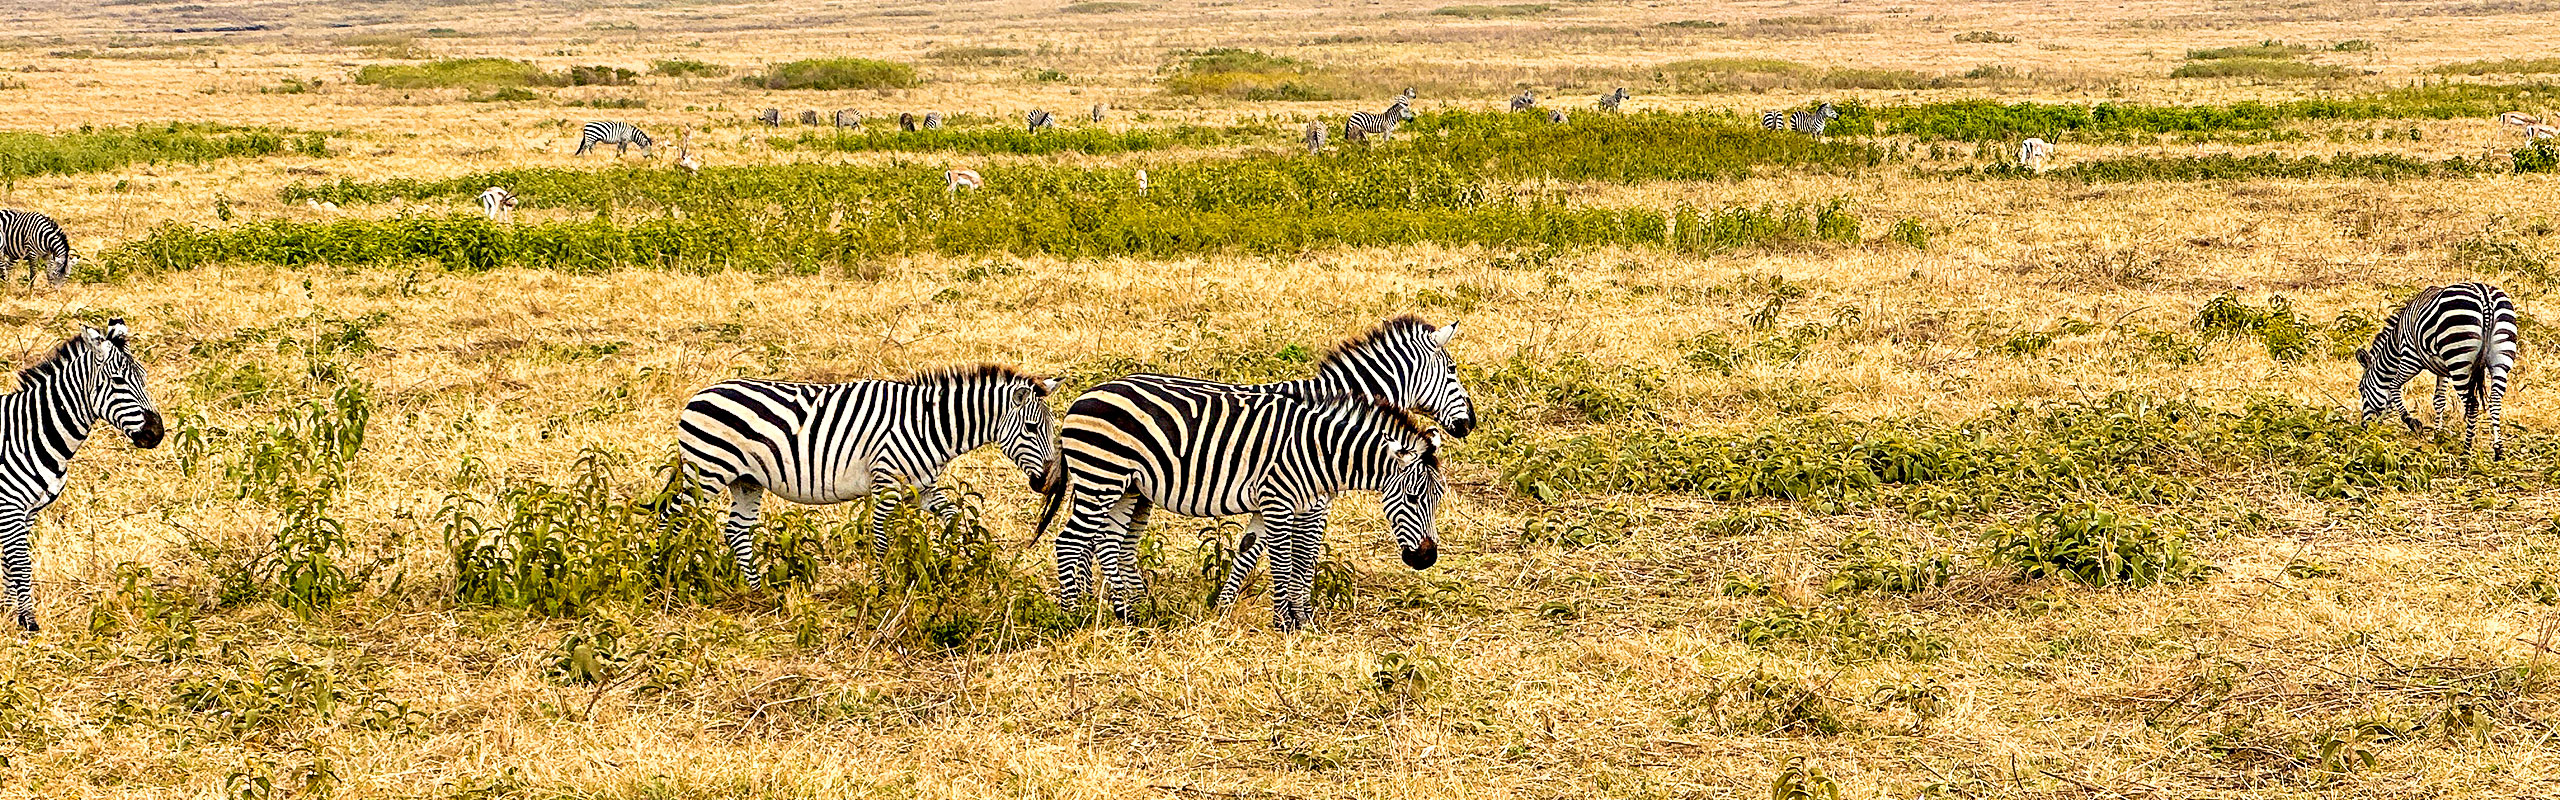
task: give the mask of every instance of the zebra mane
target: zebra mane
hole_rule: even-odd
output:
[[[53,377],[64,365],[78,356],[87,354],[86,340],[81,335],[73,335],[55,347],[50,354],[17,372],[18,384],[22,390],[26,387]]]
[[[1428,437],[1432,428],[1410,411],[1391,402],[1370,396],[1349,394],[1324,394],[1302,397],[1301,401],[1314,405],[1346,407],[1357,412],[1366,412],[1386,425],[1395,434],[1414,439],[1423,439]]]
[[[1318,362],[1317,366],[1319,371],[1372,345],[1406,335],[1431,333],[1437,329],[1418,315],[1407,313],[1387,320],[1374,329],[1347,339],[1333,346]]]
[[[938,367],[919,371],[900,381],[912,386],[923,387],[944,387],[968,384],[991,380],[1018,380],[1037,384],[1037,378],[1014,367],[991,363]]]

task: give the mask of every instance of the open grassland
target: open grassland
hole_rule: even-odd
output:
[[[2560,155],[2492,117],[2560,110],[2548,67],[2560,6],[2535,3],[2146,4],[2052,11],[1963,1],[1901,5],[1050,2],[620,5],[42,3],[0,25],[0,205],[52,213],[86,260],[70,286],[0,294],[21,365],[82,324],[126,317],[172,433],[155,451],[101,433],[37,528],[38,634],[0,636],[0,795],[89,798],[1328,797],[2521,797],[2560,783],[2560,409],[2539,379],[2553,358]],[[699,386],[737,375],[834,382],[986,360],[1063,378],[1067,394],[1136,370],[1255,382],[1304,375],[1331,343],[1404,312],[1463,324],[1452,346],[1484,426],[1452,447],[1440,564],[1416,573],[1396,561],[1368,496],[1338,503],[1313,632],[1272,633],[1259,594],[1227,616],[1206,607],[1238,526],[1158,514],[1141,554],[1153,594],[1133,626],[1063,616],[1020,472],[983,451],[955,463],[961,523],[897,516],[889,553],[871,553],[862,511],[767,504],[762,552],[777,588],[743,590],[707,512],[657,522],[677,407]],[[2413,290],[2476,278],[2514,292],[2527,339],[2502,462],[2463,458],[2458,442],[2355,420],[2355,350]],[[1342,143],[1341,121],[1413,85],[1422,114],[1387,143]],[[657,137],[656,157],[571,156],[582,121],[628,118]],[[1758,130],[1760,111],[1843,105],[1827,140]],[[492,184],[524,197],[513,222],[482,220],[471,199]],[[1498,110],[1524,87],[1572,121]],[[2013,163],[2024,136],[2058,146],[2044,172]],[[867,114],[861,129],[795,124],[846,107]],[[950,167],[983,172],[985,190],[945,193]],[[899,113],[948,115],[942,131],[898,131]],[[1591,108],[1619,84],[1636,94],[1623,115]],[[1312,119],[1336,140],[1311,156],[1298,137]],[[1031,107],[1057,112],[1060,131],[1023,132]],[[705,166],[671,169],[679,141]]]

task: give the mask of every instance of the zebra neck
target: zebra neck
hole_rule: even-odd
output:
[[[31,454],[47,469],[57,471],[86,440],[100,417],[93,378],[77,373],[40,375],[22,372],[20,391],[0,396],[0,426],[6,426],[12,435],[0,439],[0,451],[10,452],[12,462]]]

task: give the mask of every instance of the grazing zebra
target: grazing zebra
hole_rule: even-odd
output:
[[[1776,110],[1764,111],[1761,117],[1761,126],[1764,130],[1773,131],[1783,130],[1787,126],[1786,112]]]
[[[1463,438],[1476,427],[1471,396],[1459,378],[1448,345],[1456,333],[1456,323],[1436,328],[1418,316],[1404,315],[1384,321],[1378,327],[1339,344],[1320,360],[1314,378],[1258,385],[1226,384],[1176,376],[1140,375],[1121,378],[1121,383],[1280,393],[1303,399],[1345,396],[1372,398],[1400,408],[1418,408],[1435,418],[1450,434]],[[1220,608],[1232,603],[1260,559],[1266,543],[1249,531],[1240,542],[1216,602]],[[1129,513],[1130,530],[1144,529],[1151,505],[1142,499]],[[1053,504],[1058,485],[1050,487]]]
[[[952,458],[995,442],[1036,488],[1044,486],[1055,455],[1050,410],[1044,399],[1058,384],[994,364],[927,371],[902,381],[863,381],[831,385],[752,380],[728,380],[702,390],[688,401],[677,425],[685,477],[700,490],[725,489],[731,504],[723,535],[750,587],[761,581],[754,557],[753,531],[765,491],[800,504],[826,505],[873,496],[872,542],[876,550],[886,551],[886,518],[901,499],[893,487],[902,483],[916,488],[925,508],[948,522],[955,511],[935,484]]]
[[[1098,560],[1114,612],[1125,622],[1145,588],[1135,563],[1134,518],[1142,504],[1200,518],[1252,514],[1246,540],[1265,542],[1272,553],[1274,626],[1293,631],[1313,622],[1311,584],[1332,499],[1345,491],[1380,491],[1391,531],[1409,568],[1424,569],[1437,562],[1434,516],[1444,488],[1438,461],[1439,436],[1390,403],[1356,396],[1306,397],[1186,381],[1152,381],[1139,376],[1098,386],[1077,399],[1061,423],[1056,488],[1046,503],[1038,533],[1062,504],[1071,511],[1055,541],[1061,607],[1072,613],[1093,590],[1092,569]]]
[[[2052,152],[2052,146],[2041,138],[2031,137],[2023,141],[2018,153],[2019,163],[2031,170],[2041,172]]]
[[[1788,116],[1790,125],[1795,132],[1816,136],[1823,136],[1829,122],[1839,116],[1837,109],[1833,103],[1825,102],[1815,111],[1797,111]]]
[[[1597,103],[1597,108],[1602,111],[1613,112],[1619,112],[1624,102],[1631,96],[1625,87],[1618,87],[1611,93],[1601,95]]]
[[[617,156],[627,153],[629,147],[635,145],[641,148],[644,157],[650,157],[653,143],[650,137],[635,126],[625,122],[613,121],[588,122],[582,127],[581,142],[574,155],[584,155],[598,144],[608,143],[617,145]]]
[[[1400,99],[1380,113],[1355,112],[1346,120],[1345,133],[1346,140],[1365,140],[1366,135],[1375,134],[1382,140],[1391,140],[1391,131],[1401,123],[1415,119],[1407,100]]]
[[[908,132],[913,132],[917,130],[917,123],[915,115],[911,112],[901,112],[899,119],[899,126],[901,131]]]
[[[1320,121],[1309,121],[1305,127],[1304,140],[1309,154],[1319,153],[1325,145],[1327,135],[1325,125]]]
[[[808,109],[804,109],[800,114],[798,120],[800,125],[807,126],[815,126],[820,124],[820,115],[816,110]]]
[[[2499,121],[2503,124],[2524,127],[2540,124],[2540,119],[2519,111],[2511,111],[2499,114]]]
[[[2508,380],[2520,349],[2516,310],[2507,293],[2489,284],[2473,282],[2429,289],[2416,296],[2376,334],[2370,345],[2357,351],[2357,358],[2364,371],[2359,384],[2364,419],[2370,420],[2395,410],[2413,432],[2422,427],[2401,402],[2404,385],[2423,371],[2436,375],[2435,423],[2444,424],[2449,392],[2463,398],[2465,419],[2464,446],[2469,451],[2480,416],[2486,414],[2493,459],[2504,456],[2500,420]]]
[[[1053,115],[1045,110],[1036,108],[1026,112],[1025,116],[1028,132],[1036,133],[1045,128],[1054,128],[1055,122]]]
[[[157,446],[164,436],[163,420],[146,389],[143,369],[130,352],[125,321],[115,318],[104,331],[87,327],[58,346],[45,360],[18,372],[18,391],[0,396],[0,424],[9,432],[0,443],[0,525],[0,566],[5,566],[9,594],[19,628],[31,632],[38,630],[33,592],[30,534],[37,513],[60,497],[67,474],[67,464],[101,419],[124,433],[135,447],[147,449]]]
[[[1089,113],[1089,118],[1090,122],[1098,124],[1104,121],[1107,109],[1104,103],[1100,102],[1096,102],[1091,107]]]
[[[832,113],[832,123],[834,127],[844,128],[863,126],[864,116],[860,111],[852,109],[840,109]]]
[[[47,276],[51,284],[58,285],[67,279],[78,259],[72,250],[67,236],[55,220],[40,212],[0,209],[0,278],[6,278],[6,272],[22,262],[31,262],[29,285],[33,289],[38,273]]]
[[[507,221],[518,204],[518,197],[504,187],[490,186],[476,198],[486,217],[493,221]]]
[[[1532,108],[1536,106],[1534,91],[1525,89],[1520,94],[1511,99],[1509,106],[1511,111],[1516,112]]]
[[[778,127],[781,123],[781,111],[777,108],[766,108],[754,119],[770,127]]]
[[[1566,124],[1569,120],[1569,115],[1564,109],[1558,108],[1550,108],[1547,115],[1547,121],[1552,124]]]
[[[961,189],[975,190],[983,187],[983,179],[976,171],[967,169],[952,169],[946,171],[946,192],[955,192]]]
[[[942,128],[944,124],[944,116],[938,112],[928,112],[922,119],[922,127],[926,130],[938,130]]]

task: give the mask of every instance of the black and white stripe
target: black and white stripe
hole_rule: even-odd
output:
[[[804,109],[800,114],[798,120],[800,125],[807,126],[815,126],[819,124],[821,118],[818,112],[813,109]]]
[[[1789,117],[1790,127],[1796,132],[1816,136],[1824,135],[1828,123],[1837,118],[1839,114],[1834,104],[1827,102],[1821,104],[1816,111],[1795,111]]]
[[[766,108],[755,117],[756,121],[771,127],[778,127],[781,122],[781,111],[777,108]]]
[[[861,127],[864,122],[864,116],[862,112],[852,109],[839,109],[832,113],[832,126],[841,128],[850,127]]]
[[[809,384],[754,380],[729,380],[701,390],[686,404],[679,421],[679,445],[687,477],[701,490],[726,489],[731,506],[723,534],[749,586],[760,582],[752,537],[765,491],[797,503],[823,505],[874,496],[876,504],[871,529],[875,549],[886,549],[886,516],[899,500],[898,483],[916,488],[926,508],[948,521],[955,511],[935,484],[953,457],[996,442],[1036,488],[1046,486],[1056,447],[1050,434],[1051,412],[1044,399],[1056,384],[1002,366],[982,365],[927,372],[902,381],[862,381],[840,384]]]
[[[1623,103],[1631,96],[1625,87],[1617,87],[1612,93],[1601,95],[1597,103],[1597,108],[1602,111],[1613,112],[1620,111]]]
[[[2396,411],[2413,432],[2422,426],[2405,408],[2402,395],[2405,385],[2423,371],[2436,375],[2435,424],[2444,425],[2449,395],[2459,395],[2465,407],[2464,449],[2469,450],[2480,419],[2485,413],[2493,458],[2503,458],[2500,424],[2504,395],[2520,346],[2515,305],[2502,289],[2483,283],[2473,282],[2426,290],[2408,302],[2356,356],[2364,371],[2358,387],[2366,420]]]
[[[1028,131],[1035,133],[1045,128],[1055,128],[1055,118],[1048,110],[1035,108],[1025,113],[1025,118]]]
[[[95,423],[102,420],[125,433],[137,448],[154,448],[164,436],[163,420],[147,392],[142,368],[129,350],[127,327],[117,318],[104,329],[86,328],[60,345],[44,360],[18,373],[18,391],[0,396],[0,464],[0,566],[6,567],[8,596],[22,631],[37,631],[32,574],[31,529],[38,512],[59,498],[66,480],[68,462],[87,439]]]
[[[1347,118],[1345,129],[1345,140],[1364,140],[1369,135],[1376,135],[1382,140],[1390,139],[1393,129],[1402,123],[1415,118],[1407,99],[1400,98],[1383,111],[1375,114],[1364,112],[1354,112]]]
[[[1569,116],[1567,111],[1561,108],[1550,108],[1546,116],[1547,121],[1552,124],[1565,124],[1569,122]]]
[[[917,130],[917,119],[912,112],[902,112],[899,117],[898,123],[901,131],[906,132],[912,132]]]
[[[1144,588],[1135,561],[1133,514],[1142,502],[1189,516],[1216,517],[1251,514],[1247,540],[1267,543],[1272,555],[1274,625],[1292,631],[1313,621],[1312,581],[1332,498],[1346,491],[1380,491],[1391,531],[1408,566],[1422,570],[1437,561],[1433,519],[1444,488],[1438,464],[1438,436],[1389,403],[1358,397],[1309,397],[1140,376],[1100,385],[1074,401],[1060,426],[1060,485],[1050,501],[1071,510],[1054,543],[1062,607],[1072,613],[1095,587],[1092,569],[1098,561],[1115,611],[1125,621]]]
[[[519,204],[519,198],[507,189],[497,186],[490,186],[479,195],[477,200],[484,213],[485,217],[493,221],[503,222],[509,220],[513,211]]]
[[[1761,117],[1761,128],[1770,131],[1777,131],[1785,129],[1787,125],[1786,113],[1778,110],[1764,111]]]
[[[58,284],[66,280],[78,259],[73,253],[67,236],[55,220],[43,213],[19,210],[0,210],[0,278],[5,278],[8,270],[23,262],[31,262],[29,285],[33,288],[38,274],[46,275],[51,283]]]
[[[1530,109],[1536,106],[1536,99],[1533,90],[1524,89],[1521,93],[1510,100],[1509,109],[1514,112]]]
[[[582,128],[581,141],[575,155],[583,155],[599,144],[616,144],[618,155],[626,153],[629,147],[635,145],[641,148],[644,156],[651,156],[652,140],[648,135],[630,123],[617,121],[598,121],[586,123]]]
[[[922,119],[922,128],[926,130],[938,130],[942,128],[944,123],[944,117],[939,111],[926,113]]]

